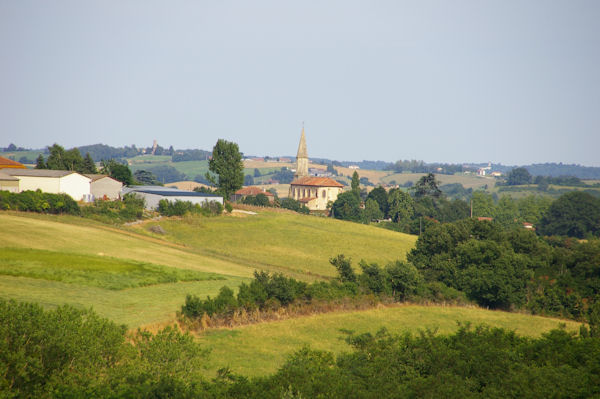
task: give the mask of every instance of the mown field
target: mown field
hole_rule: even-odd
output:
[[[580,325],[575,322],[520,314],[474,308],[406,305],[402,306],[344,313],[324,314],[246,326],[230,329],[218,329],[205,332],[200,335],[198,340],[212,350],[207,365],[208,372],[213,373],[221,367],[230,367],[233,372],[248,376],[268,375],[281,366],[288,355],[307,345],[314,349],[332,351],[338,353],[350,349],[343,339],[347,336],[343,331],[353,331],[357,333],[374,332],[383,327],[394,333],[415,333],[427,329],[434,330],[441,335],[457,331],[458,323],[486,324],[515,331],[521,335],[536,337],[565,323],[568,331],[578,331]]]
[[[39,302],[50,307],[68,303],[80,307],[92,307],[102,315],[132,327],[175,320],[175,313],[183,303],[187,294],[215,296],[224,284],[234,288],[251,278],[255,269],[278,271],[305,280],[334,275],[334,270],[327,260],[331,257],[343,253],[373,261],[383,262],[403,257],[414,241],[414,237],[372,227],[286,212],[263,211],[258,215],[243,217],[225,216],[214,218],[195,217],[147,223],[127,228],[119,228],[72,216],[58,216],[8,212],[0,212],[0,298]],[[147,228],[158,223],[168,232],[164,236],[150,233]]]
[[[405,257],[416,241],[416,237],[370,226],[327,218],[301,215],[290,211],[278,211],[265,209],[254,215],[243,217],[196,218],[170,219],[150,222],[145,225],[132,226],[131,229],[146,235],[156,236],[147,229],[154,225],[159,225],[167,232],[160,237],[187,248],[259,269],[279,271],[305,279],[310,276],[321,277],[335,276],[335,270],[327,260],[341,253],[351,257],[357,262],[361,259],[371,262],[377,262],[382,265]]]

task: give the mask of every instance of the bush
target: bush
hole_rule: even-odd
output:
[[[216,216],[222,214],[223,206],[221,203],[215,201],[205,202],[202,205],[198,204],[194,204],[189,201],[174,201],[174,202],[163,199],[159,201],[158,211],[161,215],[168,216],[182,216],[186,214],[198,214],[206,216]]]
[[[0,210],[12,210],[34,212],[39,213],[80,215],[80,209],[77,203],[68,194],[57,194],[45,193],[39,190],[35,191],[24,191],[20,193],[13,193],[6,191],[0,191]]]

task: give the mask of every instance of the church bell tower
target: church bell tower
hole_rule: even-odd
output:
[[[296,160],[296,172],[294,177],[297,178],[308,176],[308,159],[304,126],[303,126],[299,145]]]

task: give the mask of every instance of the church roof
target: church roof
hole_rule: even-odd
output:
[[[291,182],[291,185],[311,186],[328,187],[338,187],[342,188],[343,186],[342,184],[330,178],[326,177],[313,177],[307,176],[309,177],[301,177]]]
[[[308,158],[307,151],[306,141],[304,129],[303,127],[302,131],[299,145],[297,154],[297,158]]]

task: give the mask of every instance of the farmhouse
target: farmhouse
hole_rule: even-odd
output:
[[[19,179],[19,184],[18,191],[37,190],[41,190],[42,192],[58,194],[64,193],[70,196],[77,201],[91,201],[90,186],[91,179],[78,173],[73,171],[34,169],[5,168],[0,170],[0,173]]]
[[[259,194],[266,195],[270,203],[274,203],[274,196],[272,193],[258,187],[251,186],[249,187],[245,187],[236,191],[233,195],[232,193],[230,200],[234,202],[241,200],[249,196],[255,196]]]
[[[338,195],[343,191],[343,185],[336,181],[328,177],[310,177],[308,171],[308,159],[305,133],[303,127],[302,131],[296,159],[296,168],[295,179],[291,182],[288,197],[299,201],[303,203],[311,210],[326,210],[329,202],[336,202]]]
[[[123,185],[120,181],[114,179],[107,175],[101,174],[85,174],[85,176],[91,179],[90,184],[90,192],[94,200],[95,199],[104,199],[115,200],[120,198],[121,192]]]
[[[122,194],[134,193],[145,200],[146,206],[145,204],[146,209],[157,209],[160,200],[166,200],[170,202],[181,201],[187,201],[196,204],[202,204],[214,201],[223,204],[223,197],[215,194],[181,190],[169,187],[153,186],[134,186],[130,187],[126,187],[122,190]]]

